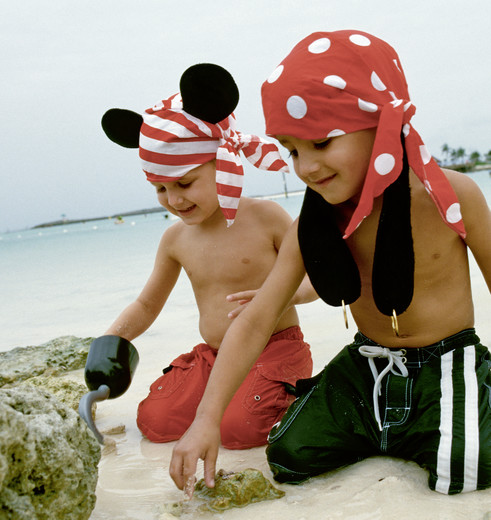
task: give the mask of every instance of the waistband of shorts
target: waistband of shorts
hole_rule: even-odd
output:
[[[299,340],[303,341],[304,337],[302,332],[300,326],[296,325],[287,328],[272,335],[268,343],[268,345],[276,341],[281,340]]]
[[[405,350],[404,356],[407,360],[406,364],[408,368],[421,366],[433,358],[440,357],[446,353],[457,348],[462,348],[466,346],[480,344],[480,340],[476,333],[474,328],[468,328],[428,346],[407,348],[401,347],[385,347],[396,351]],[[367,337],[362,332],[357,332],[354,339],[354,343],[350,346],[357,349],[363,345],[382,346]]]

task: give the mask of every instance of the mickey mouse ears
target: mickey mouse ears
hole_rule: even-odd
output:
[[[239,93],[238,88],[231,74],[221,66],[208,63],[192,65],[183,74],[180,81],[180,91],[183,103],[183,108],[185,112],[204,121],[215,124],[229,116],[237,106],[239,99]],[[107,111],[102,118],[101,125],[108,138],[117,144],[127,148],[138,148],[140,130],[143,120],[141,115],[130,110],[114,108]]]

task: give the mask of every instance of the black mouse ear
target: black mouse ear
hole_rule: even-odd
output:
[[[103,129],[109,139],[121,146],[128,148],[139,148],[139,139],[140,129],[143,122],[143,117],[139,114],[129,110],[113,108],[107,111],[102,118],[101,123]]]
[[[239,93],[238,88],[233,78],[229,72],[222,67],[214,64],[206,63],[194,65],[187,69],[183,74],[180,81],[180,91],[183,103],[183,109],[188,113],[198,118],[210,123],[215,124],[221,121],[230,115],[237,106],[239,98]]]

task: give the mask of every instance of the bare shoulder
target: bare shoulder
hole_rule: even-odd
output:
[[[278,203],[272,200],[242,197],[240,204],[240,210],[249,215],[253,215],[257,218],[267,222],[286,222],[291,223],[292,219],[286,210]]]
[[[158,257],[175,257],[175,253],[179,242],[185,234],[186,230],[186,225],[179,221],[169,227],[163,234],[160,240],[158,251],[157,253]]]
[[[471,177],[471,176],[463,173],[452,170],[446,169],[442,169],[445,175],[454,189],[459,199],[463,198],[467,199],[473,197],[484,198],[484,197],[479,187],[475,181]],[[462,199],[461,203],[465,201]]]
[[[489,222],[489,208],[484,195],[475,181],[468,175],[448,169],[442,169],[454,189],[459,200],[461,207],[464,223],[468,229],[475,224],[480,226],[484,222]]]

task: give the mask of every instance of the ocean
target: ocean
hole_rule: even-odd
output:
[[[125,217],[123,224],[116,224],[115,219],[109,219],[0,234],[0,270],[1,274],[0,311],[4,325],[0,337],[0,352],[17,346],[38,345],[59,336],[74,335],[82,337],[97,336],[103,333],[125,306],[136,298],[150,274],[161,235],[174,222],[162,213]],[[195,319],[194,326],[197,330],[197,315],[188,279],[183,275],[179,280],[163,312],[180,321],[187,318]],[[274,198],[294,217],[298,215],[303,197],[298,193]],[[491,204],[491,171],[481,171],[471,174]]]
[[[125,307],[138,296],[152,270],[156,252],[162,233],[175,222],[163,213],[126,217],[121,225],[113,219],[108,219],[0,234],[0,313],[4,324],[0,337],[0,352],[19,346],[37,345],[66,334],[84,337],[101,335]],[[175,314],[179,321],[195,315],[194,299],[187,277],[182,274],[163,312]],[[298,215],[303,197],[300,192],[288,196],[272,197],[294,217]]]

